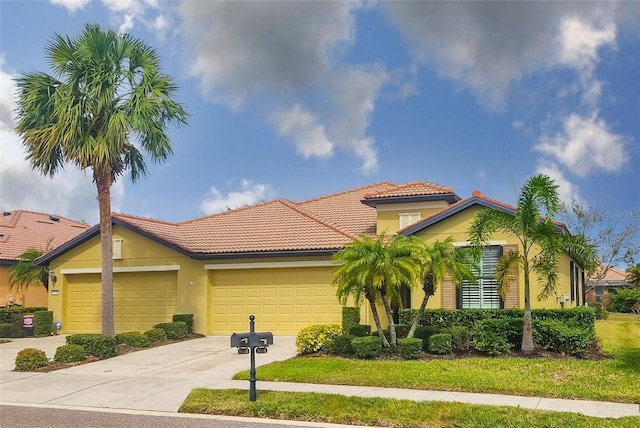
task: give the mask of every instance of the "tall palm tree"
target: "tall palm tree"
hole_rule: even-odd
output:
[[[557,259],[564,246],[553,222],[554,216],[559,212],[560,204],[556,186],[552,179],[544,175],[537,175],[529,179],[521,189],[514,215],[497,209],[487,208],[476,213],[469,229],[470,240],[476,246],[481,247],[495,232],[502,232],[518,240],[520,249],[503,255],[496,267],[496,278],[499,284],[499,293],[504,297],[509,291],[509,278],[521,269],[524,274],[524,315],[523,338],[521,349],[524,353],[531,353],[534,349],[532,330],[530,292],[530,275],[533,271],[538,274],[542,287],[538,299],[546,298],[555,292],[557,280]]]
[[[397,338],[393,318],[392,300],[397,296],[399,289],[402,285],[411,285],[416,281],[419,271],[419,265],[414,256],[414,244],[412,240],[402,235],[396,235],[388,239],[384,232],[375,239],[364,235],[340,250],[334,255],[333,260],[340,265],[334,270],[335,278],[334,283],[338,284],[338,296],[343,295],[349,290],[353,290],[351,294],[357,296],[363,293],[371,305],[376,318],[375,305],[375,298],[379,295],[384,307],[389,325],[390,343],[383,338],[381,329],[378,321],[376,325],[385,345],[390,344],[394,349],[397,345]]]
[[[144,43],[126,34],[118,34],[110,30],[102,30],[98,25],[88,24],[76,39],[56,34],[45,50],[53,70],[53,76],[42,72],[25,74],[17,80],[19,91],[17,132],[22,138],[32,168],[46,175],[56,175],[68,162],[84,170],[90,168],[97,189],[100,221],[102,272],[102,333],[114,335],[112,236],[110,190],[112,185],[126,170],[130,170],[132,182],[147,173],[143,152],[156,162],[164,161],[172,152],[167,131],[167,125],[185,123],[187,114],[181,105],[172,99],[177,87],[169,76],[162,74],[158,54]]]
[[[415,256],[420,261],[421,269],[420,273],[422,288],[424,294],[421,304],[412,321],[408,337],[413,337],[427,306],[430,297],[434,295],[438,287],[445,279],[448,274],[456,285],[465,280],[476,283],[476,277],[474,273],[476,263],[471,252],[464,248],[453,246],[453,237],[448,237],[443,241],[437,240],[430,244],[415,237],[416,252]]]

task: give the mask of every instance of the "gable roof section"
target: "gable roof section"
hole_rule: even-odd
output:
[[[452,216],[470,207],[477,205],[487,208],[497,209],[511,215],[515,214],[516,208],[513,206],[488,197],[484,195],[476,190],[472,192],[472,196],[446,207],[430,216],[423,219],[414,224],[409,226],[397,233],[404,235],[412,235]],[[557,221],[552,221],[555,225],[557,232],[567,232],[566,226],[562,223]],[[545,219],[541,216],[541,220]]]
[[[81,234],[90,228],[89,225],[59,216],[45,213],[22,210],[16,210],[9,212],[0,213],[0,261],[4,264],[12,264],[17,261],[24,252],[30,249],[45,250],[49,241],[51,241],[50,249],[56,248]]]
[[[460,197],[455,194],[452,188],[428,182],[417,181],[402,185],[398,185],[389,189],[375,193],[365,194],[361,202],[370,206],[375,207],[379,204],[384,204],[412,202],[419,202],[437,200],[444,200],[451,204],[460,201]]]

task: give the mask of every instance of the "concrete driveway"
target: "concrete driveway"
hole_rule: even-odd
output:
[[[164,411],[175,412],[192,389],[196,387],[214,388],[228,381],[235,373],[249,368],[250,360],[248,355],[239,355],[236,350],[229,347],[229,336],[211,336],[134,352],[109,359],[47,373],[13,372],[15,357],[19,350],[30,347],[44,350],[52,359],[56,348],[64,343],[64,336],[53,337],[12,339],[10,343],[0,344],[0,403],[25,403],[110,408]],[[274,345],[270,346],[267,354],[256,355],[256,362],[258,366],[290,358],[295,355],[295,336],[279,336],[274,338]]]

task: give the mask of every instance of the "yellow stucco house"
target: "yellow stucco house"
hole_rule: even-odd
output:
[[[17,264],[22,254],[27,250],[34,249],[42,251],[51,250],[84,232],[91,227],[86,224],[59,216],[45,213],[22,210],[5,211],[0,214],[0,307],[13,306],[45,307],[49,304],[47,291],[40,282],[31,284],[27,288],[19,285],[10,288],[10,268]]]
[[[341,323],[341,309],[333,285],[331,254],[363,234],[374,235],[381,232],[411,234],[430,240],[452,236],[458,245],[468,245],[467,229],[474,212],[487,206],[513,212],[513,207],[492,200],[476,192],[468,199],[461,199],[451,188],[425,182],[402,184],[382,182],[300,202],[279,199],[179,223],[113,213],[115,326],[117,332],[148,329],[155,323],[169,321],[174,313],[193,313],[195,318],[194,331],[205,334],[224,334],[247,330],[249,314],[255,314],[258,329],[291,336],[308,325],[320,323]],[[58,278],[55,288],[50,288],[49,307],[61,322],[63,333],[100,332],[100,247],[99,226],[95,226],[42,258]],[[522,307],[524,299],[518,286],[504,303],[495,291],[491,270],[497,256],[516,243],[510,238],[496,235],[487,248],[480,287],[458,287],[446,283],[430,301],[430,308]],[[542,302],[534,301],[532,306],[555,308],[581,305],[584,282],[581,269],[564,255],[559,263],[560,278],[557,296]],[[416,307],[422,298],[420,290],[404,297]],[[370,313],[363,304],[362,321],[370,323]],[[558,224],[559,233],[567,231]],[[534,285],[531,296],[538,295]]]

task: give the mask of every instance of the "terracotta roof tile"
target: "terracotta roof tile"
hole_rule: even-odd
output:
[[[396,186],[393,188],[375,193],[364,194],[363,199],[383,198],[396,197],[416,196],[440,194],[453,193],[453,188],[427,182],[417,181],[401,185]]]
[[[86,231],[91,227],[86,224],[68,219],[60,216],[37,212],[22,210],[0,213],[0,260],[6,260],[17,261],[26,250],[33,249],[45,250],[50,239],[50,250],[56,248]]]

